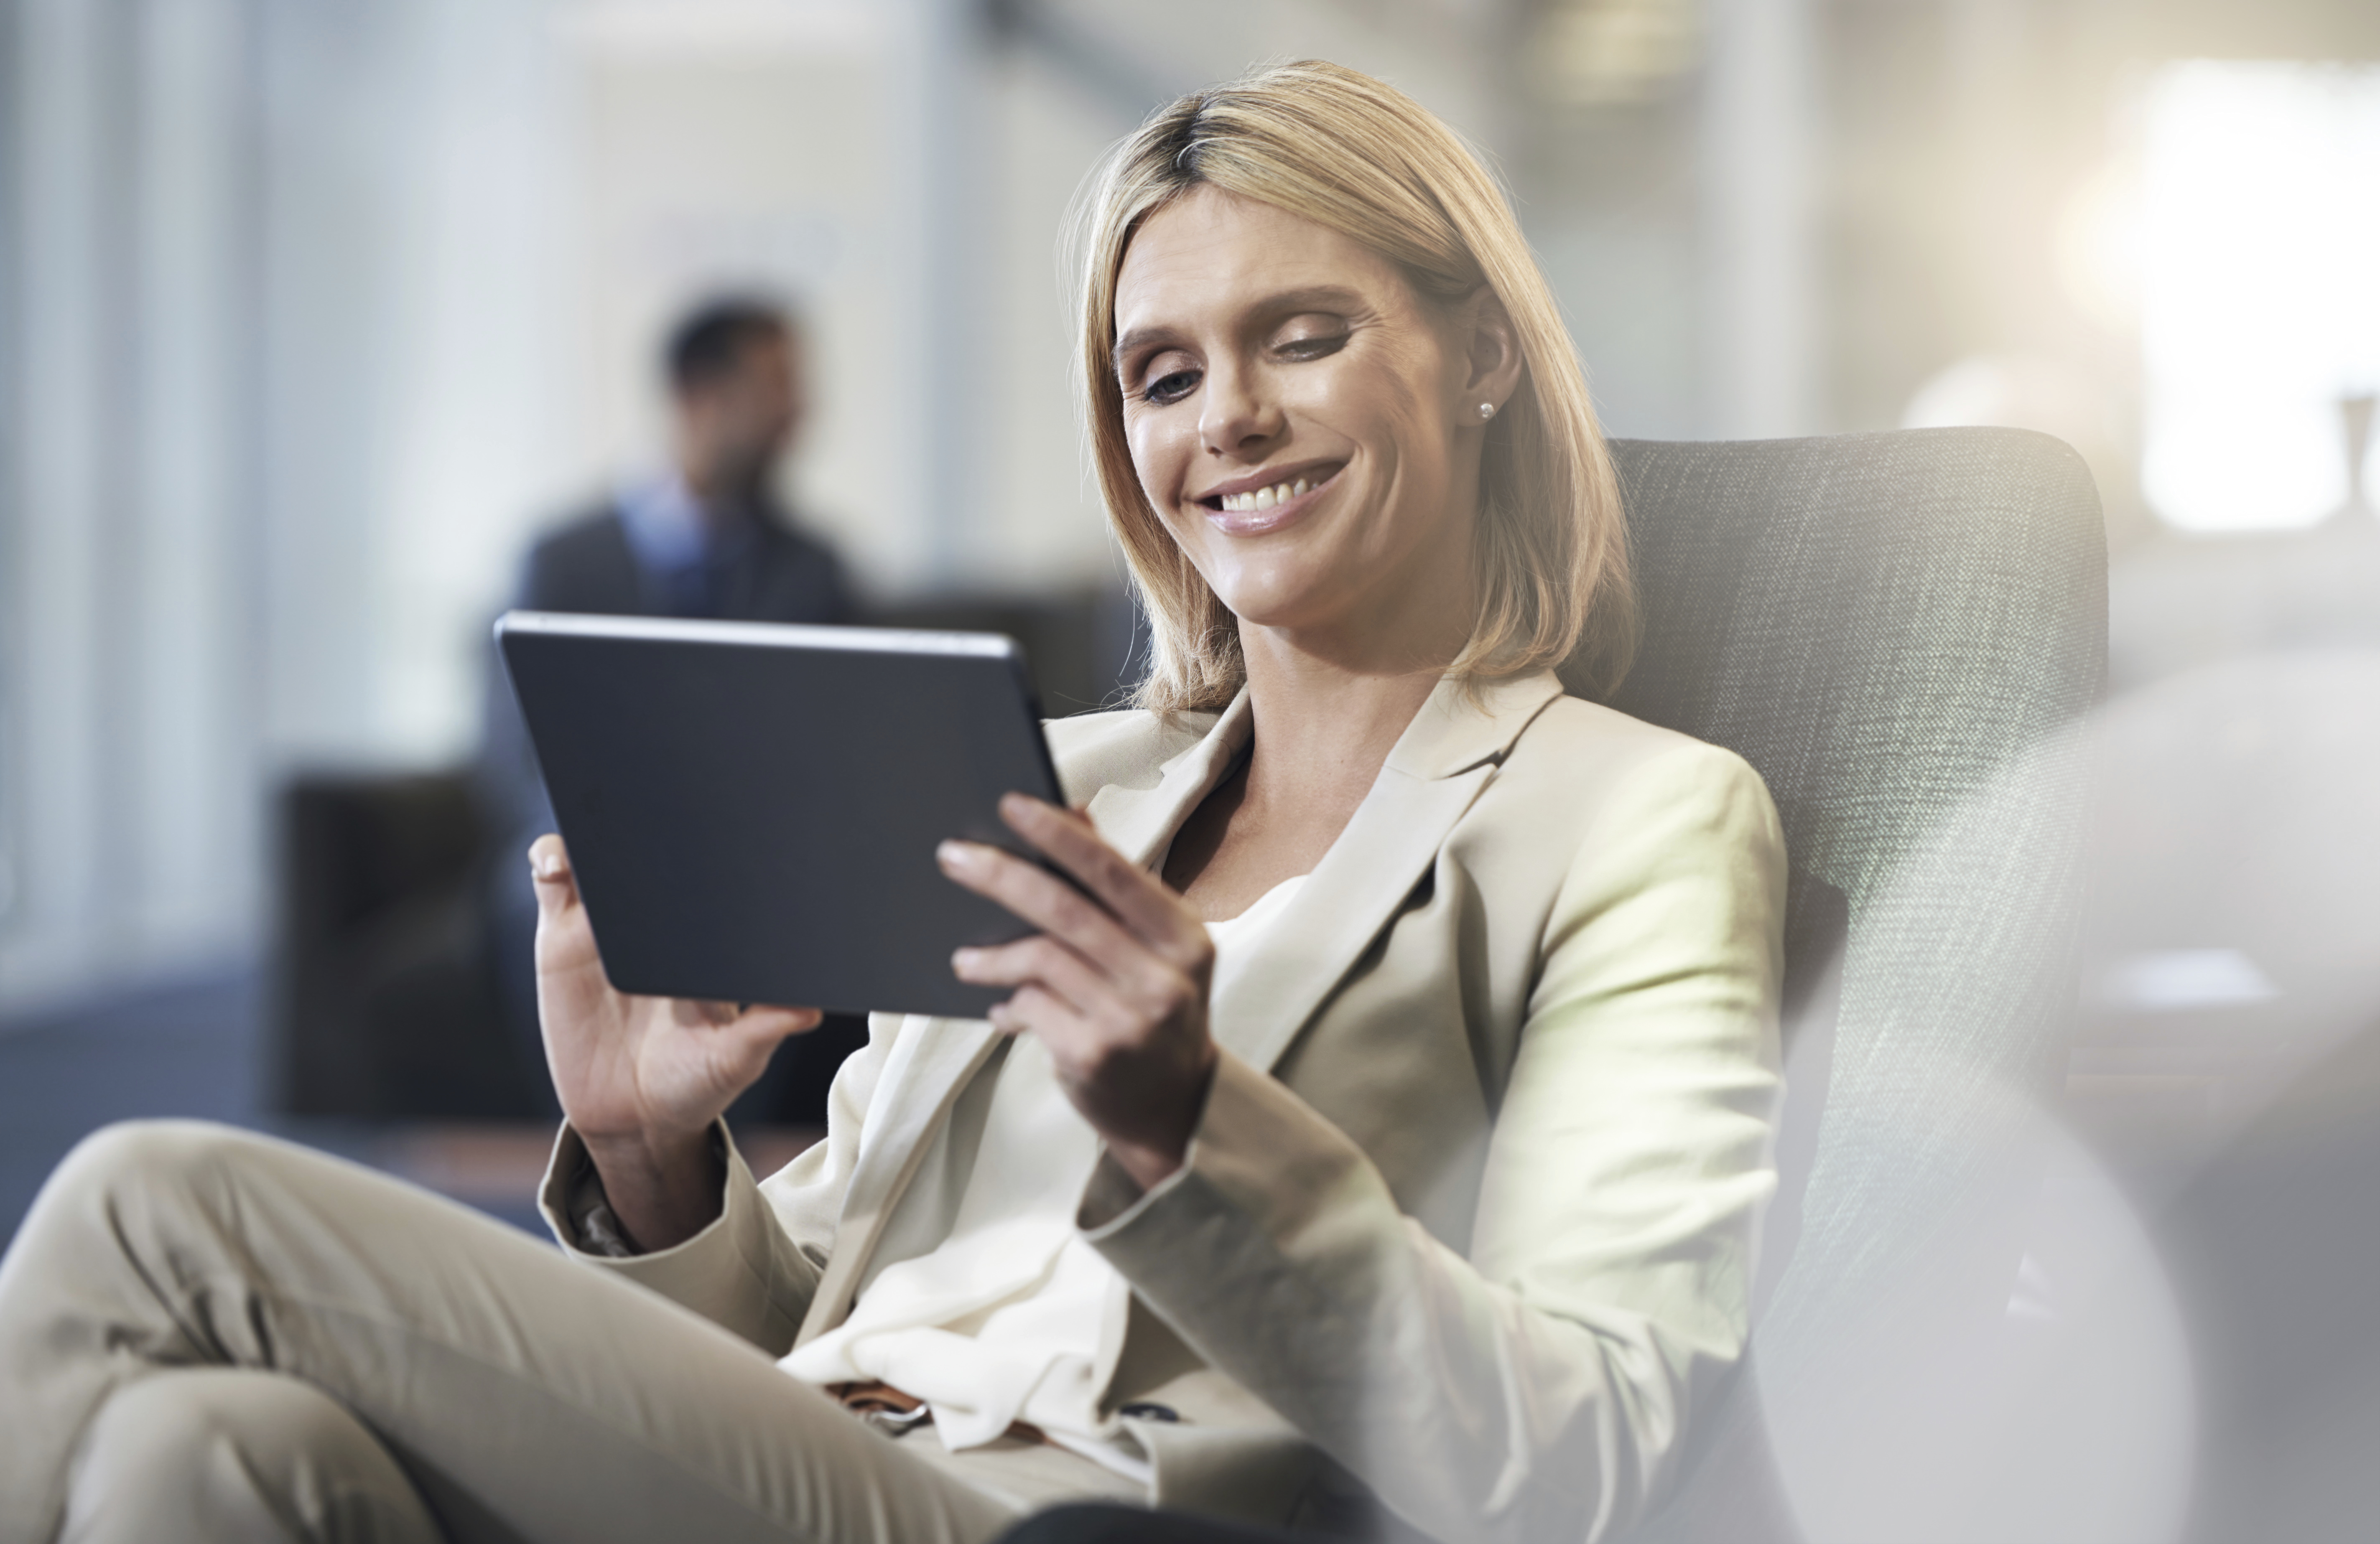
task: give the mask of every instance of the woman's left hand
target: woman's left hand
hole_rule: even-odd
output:
[[[1115,1160],[1146,1189],[1181,1167],[1213,1075],[1218,1054],[1208,1029],[1207,1007],[1214,951],[1200,917],[1180,896],[1102,842],[1085,816],[1013,793],[1002,802],[1002,815],[1014,831],[1080,882],[1088,896],[1034,864],[986,844],[947,840],[937,851],[941,867],[953,880],[997,902],[1042,931],[1011,944],[956,951],[953,971],[965,982],[1018,989],[989,1017],[1004,1032],[1030,1031],[1045,1045],[1071,1100],[1105,1140]]]

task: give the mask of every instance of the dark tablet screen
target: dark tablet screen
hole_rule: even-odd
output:
[[[958,983],[948,961],[958,946],[1005,941],[1029,931],[1015,917],[949,882],[934,861],[937,843],[954,835],[1020,849],[996,814],[999,796],[1013,790],[1056,801],[1057,786],[1019,645],[998,635],[508,612],[496,634],[612,983],[627,993],[978,1018],[1004,993]]]

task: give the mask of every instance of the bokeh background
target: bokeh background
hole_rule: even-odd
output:
[[[1087,475],[1068,384],[1071,309],[1056,251],[1071,199],[1099,151],[1160,101],[1265,59],[1320,54],[1385,76],[1467,134],[1503,174],[1581,346],[1607,429],[1631,438],[1755,438],[1964,423],[2041,428],[2075,445],[2099,482],[2113,563],[2093,910],[2058,1159],[2011,1324],[2096,1323],[2046,1280],[2117,1281],[2126,1333],[2105,1419],[2155,1429],[2131,1510],[2067,1514],[2072,1537],[2296,1537],[2281,1504],[2380,1432],[2371,1357],[2338,1349],[2380,1278],[2370,1194],[2380,1192],[2380,532],[2372,401],[2380,392],[2380,6],[2364,0],[0,0],[0,1232],[80,1132],[123,1114],[198,1113],[293,1130],[517,1217],[543,1140],[536,1126],[442,1112],[304,1110],[287,1077],[288,790],[308,779],[439,778],[473,755],[492,618],[534,534],[664,452],[652,352],[679,308],[722,286],[784,295],[808,317],[811,415],[787,492],[882,618],[1085,619],[1067,681],[1092,701],[1129,669],[1112,617],[1122,573]],[[2246,1480],[2207,1458],[2275,1429],[2294,1433]]]

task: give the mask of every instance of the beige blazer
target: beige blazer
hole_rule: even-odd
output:
[[[1224,963],[1210,1002],[1222,1062],[1184,1168],[1146,1195],[1103,1159],[1077,1221],[1135,1289],[1134,1312],[1111,1398],[1169,1405],[1181,1420],[1128,1422],[1152,1458],[1159,1502],[1283,1521],[1334,1509],[1363,1490],[1411,1525],[1445,1539],[1596,1539],[1640,1517],[1659,1497],[1695,1406],[1744,1345],[1758,1219],[1774,1185],[1769,1130],[1779,1090],[1776,1010],[1785,854],[1772,803],[1755,772],[1734,754],[1572,697],[1548,672],[1465,693],[1442,683],[1402,737],[1350,824],[1272,930]],[[876,1270],[932,1247],[947,1229],[965,1172],[948,1116],[1000,1042],[986,1023],[880,1015],[834,1084],[828,1138],[762,1185],[735,1158],[722,1219],[676,1250],[609,1263],[779,1353],[838,1323]],[[1184,818],[1232,767],[1251,732],[1246,695],[1219,715],[1100,714],[1048,726],[1062,780],[1111,843],[1138,862],[1157,862]],[[574,1160],[566,1135],[547,1200],[557,1212]]]

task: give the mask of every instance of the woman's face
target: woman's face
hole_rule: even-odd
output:
[[[1150,217],[1134,237],[1120,270],[1114,308],[1125,430],[1146,498],[1244,629],[1264,628],[1326,653],[1417,652],[1443,664],[1472,626],[1471,550],[1484,431],[1476,405],[1510,396],[1519,370],[1510,327],[1485,291],[1451,308],[1427,304],[1388,259],[1352,239],[1296,215],[1201,185]]]

